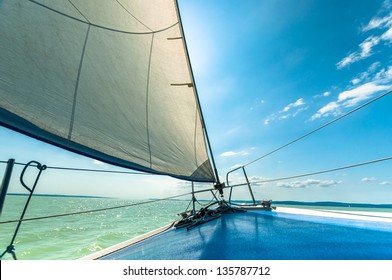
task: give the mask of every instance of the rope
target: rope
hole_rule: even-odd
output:
[[[109,170],[97,169],[79,168],[67,167],[51,166],[47,166],[47,169],[59,170],[72,171],[92,172],[107,173],[120,174],[124,174],[143,175],[154,175],[156,176],[160,174],[158,174],[137,172],[135,171],[121,171]],[[25,166],[26,165],[25,163],[15,162],[15,165]],[[8,161],[6,161],[0,160],[0,163],[6,164]]]
[[[199,200],[196,199],[196,203],[203,207],[204,207],[211,204],[212,202],[215,198],[213,197],[208,203],[204,204],[200,203]],[[217,195],[218,191],[217,192],[216,190],[215,195]]]
[[[123,174],[145,175],[159,175],[157,174],[153,174],[137,172],[127,171],[114,171],[98,169],[77,168],[67,167],[49,166],[48,165],[47,169],[61,170],[72,171],[92,172],[106,173]]]
[[[27,221],[40,220],[53,218],[69,216],[76,215],[85,214],[104,211],[135,206],[146,204],[153,203],[161,201],[168,200],[188,195],[192,194],[191,192],[187,193],[173,196],[164,198],[145,201],[131,204],[116,206],[97,209],[68,213],[54,215],[38,217],[29,218],[21,220],[14,220],[4,221],[0,222],[0,224],[4,224],[13,223],[21,221]],[[207,190],[203,190],[206,191],[210,191],[209,189]],[[203,191],[199,191],[197,192],[201,192]]]

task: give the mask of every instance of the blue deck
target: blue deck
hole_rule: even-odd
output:
[[[303,260],[339,260],[350,259],[354,260],[369,259],[373,260],[387,259],[392,260],[392,223],[382,223],[339,219],[269,212],[244,212],[246,213],[225,214],[220,218],[191,229],[172,229],[101,258],[102,259],[129,259],[142,260],[149,259],[178,260],[201,259],[211,260],[226,259],[234,259]]]

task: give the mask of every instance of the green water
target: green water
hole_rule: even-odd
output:
[[[189,206],[189,202],[172,200],[166,201],[158,201],[146,204],[135,205],[143,201],[102,198],[64,197],[43,196],[33,196],[24,219],[92,210],[127,205],[133,205],[105,211],[76,215],[28,221],[23,222],[14,243],[18,259],[25,260],[54,260],[77,259],[168,224],[179,218],[176,214],[183,212]],[[10,242],[15,230],[17,223],[1,223],[5,221],[18,220],[28,196],[7,195],[6,200],[0,221],[0,253],[4,252]],[[372,208],[314,206],[282,204],[278,204],[277,207],[290,207],[310,209],[368,211],[392,212],[392,209]],[[12,259],[11,254],[6,254],[2,259]]]
[[[17,257],[22,260],[71,259],[76,259],[100,250],[170,223],[179,218],[176,214],[185,211],[189,202],[179,201],[158,201],[158,202],[85,214],[29,221],[23,222],[14,243]],[[34,196],[26,213],[25,218],[43,217],[53,215],[119,206],[140,203],[140,201],[101,198],[60,197],[40,196]],[[7,195],[0,222],[18,220],[23,209],[27,196]],[[2,254],[11,241],[17,223],[0,224],[0,248]],[[6,254],[2,259],[12,259],[11,254]]]

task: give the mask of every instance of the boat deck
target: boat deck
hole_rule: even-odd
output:
[[[173,228],[121,249],[97,258],[105,260],[149,260],[179,260],[202,259],[209,260],[234,259],[239,260],[243,259],[294,260],[339,260],[350,259],[354,260],[371,259],[392,259],[392,216],[383,216],[377,213],[369,214],[344,213],[319,211],[301,211],[290,210],[286,211],[250,211],[241,213],[225,214],[222,217],[188,230],[184,228],[177,229]]]

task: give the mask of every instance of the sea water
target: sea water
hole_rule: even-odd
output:
[[[23,260],[58,260],[77,259],[101,250],[171,223],[180,218],[176,215],[185,211],[189,206],[189,201],[175,200],[147,201],[143,200],[126,200],[110,198],[98,198],[55,196],[33,196],[24,219],[41,218],[22,222],[20,229],[14,242],[15,250],[17,258]],[[0,254],[5,251],[11,240],[17,225],[15,221],[19,219],[28,196],[14,195],[7,195],[0,222]],[[391,212],[391,209],[340,207],[322,207],[326,210],[342,210]],[[290,207],[310,209],[320,208],[312,206],[280,205],[276,207]],[[2,259],[12,259],[11,254],[6,254]],[[86,212],[82,214],[62,216],[64,214]],[[109,209],[94,212],[98,209]]]
[[[40,219],[22,222],[14,244],[17,258],[23,260],[54,260],[77,259],[168,224],[180,218],[175,214],[184,212],[189,204],[188,201],[169,200],[149,202],[137,200],[127,200],[108,198],[96,198],[49,196],[33,196],[26,212],[25,219],[52,216],[85,211],[88,213],[75,215]],[[18,220],[28,196],[12,195],[7,195],[5,204],[0,219],[0,253],[4,252],[12,239],[17,222],[3,223],[9,221]],[[91,210],[112,208],[120,207],[104,211],[88,212]],[[12,259],[11,254],[6,254],[3,259]]]

